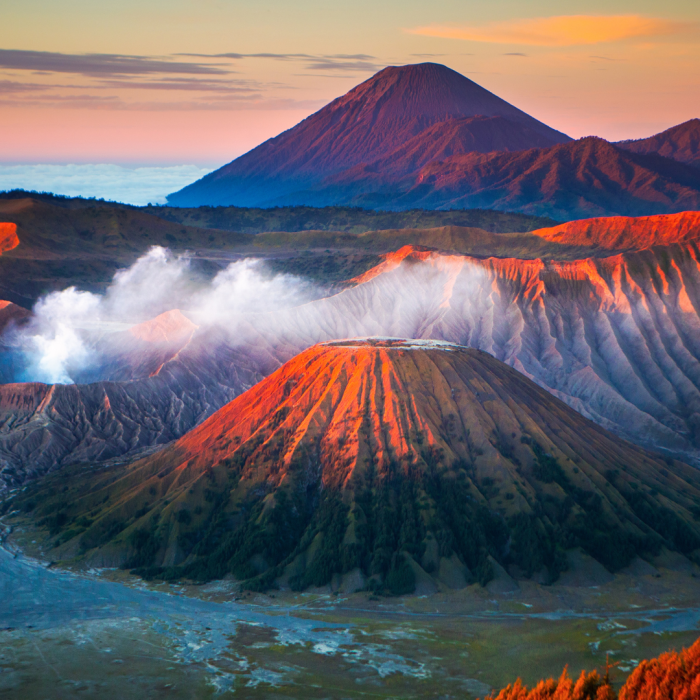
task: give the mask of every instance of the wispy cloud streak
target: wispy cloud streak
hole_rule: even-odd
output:
[[[153,57],[110,54],[71,54],[37,51],[0,49],[0,67],[7,69],[39,71],[54,73],[65,73],[88,76],[113,76],[128,75],[167,74],[212,75],[230,73],[228,69],[218,65],[206,64],[199,62],[187,62]]]
[[[533,18],[491,23],[483,26],[465,25],[439,25],[420,27],[407,30],[410,34],[488,43],[515,44],[558,47],[623,41],[637,38],[670,35],[697,29],[697,25],[638,15],[570,15],[562,16]]]
[[[315,55],[300,53],[266,53],[245,54],[239,53],[205,54],[176,54],[177,56],[199,58],[209,58],[218,59],[225,58],[233,60],[254,59],[269,59],[281,61],[300,61],[306,63],[305,68],[309,70],[321,71],[332,70],[354,72],[375,71],[385,66],[375,62],[376,57],[366,54],[341,54]]]

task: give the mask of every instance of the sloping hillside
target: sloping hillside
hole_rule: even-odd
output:
[[[306,188],[331,174],[384,157],[427,128],[450,119],[478,116],[500,116],[515,124],[519,136],[510,136],[509,145],[514,145],[514,138],[522,138],[521,148],[531,147],[541,140],[549,145],[569,141],[568,137],[536,120],[453,70],[439,64],[425,63],[386,68],[293,127],[198,181],[169,196],[169,203],[176,206],[226,205],[249,206],[270,206],[285,196]]]
[[[615,144],[625,149],[639,154],[655,154],[676,160],[700,168],[700,119],[691,119],[691,120],[670,128],[660,133],[645,139],[621,141]]]
[[[700,209],[700,172],[691,166],[656,155],[642,155],[630,152],[598,138],[588,138],[543,149],[534,149],[513,153],[465,153],[432,161],[410,175],[394,177],[371,164],[342,172],[307,190],[300,192],[286,203],[304,203],[317,205],[342,204],[394,210],[417,208],[444,209],[481,207],[550,217],[560,221],[593,217],[650,215]]]
[[[280,580],[295,588],[327,584],[334,575],[352,574],[373,589],[399,594],[412,592],[416,581],[431,573],[461,588],[471,579],[488,583],[496,561],[520,576],[554,580],[566,566],[565,549],[579,546],[611,570],[626,566],[635,555],[657,553],[663,545],[689,555],[700,546],[700,526],[691,514],[700,507],[700,482],[693,468],[678,462],[670,464],[609,434],[508,366],[485,353],[441,342],[370,339],[332,342],[310,348],[226,406],[172,446],[127,468],[62,473],[60,494],[52,478],[22,494],[12,505],[28,512],[49,531],[64,557],[79,556],[101,564],[135,567],[142,575],[206,580],[232,573],[253,588],[265,588]]]

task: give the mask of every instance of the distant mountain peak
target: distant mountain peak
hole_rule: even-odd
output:
[[[412,65],[387,67],[295,126],[180,191],[167,197],[170,203],[179,206],[219,205],[272,206],[286,196],[307,188],[327,177],[360,164],[369,163],[386,156],[425,130],[439,123],[459,118],[481,116],[502,116],[519,131],[526,127],[538,141],[519,133],[522,148],[568,142],[569,137],[547,126],[450,68],[433,62]]]
[[[647,138],[635,140],[629,140],[618,142],[618,146],[627,150],[646,155],[655,154],[676,160],[700,168],[700,119],[694,118]]]

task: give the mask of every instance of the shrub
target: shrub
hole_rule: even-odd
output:
[[[386,587],[391,594],[395,596],[413,593],[415,589],[415,576],[413,571],[403,555],[399,553],[395,557],[393,565],[386,577]]]
[[[700,697],[700,638],[688,649],[684,649],[679,653],[673,651],[663,654],[655,659],[642,661],[630,676],[620,692],[619,700],[695,700]]]
[[[587,673],[583,670],[575,683],[568,675],[566,667],[557,681],[552,678],[540,681],[534,688],[530,689],[523,685],[521,680],[517,679],[514,684],[510,684],[496,695],[491,694],[486,700],[616,700],[616,695],[610,684],[607,674],[603,678],[595,671]]]
[[[600,676],[597,671],[589,672],[583,671],[576,682],[569,678],[566,667],[558,680],[553,679],[541,680],[533,689],[528,689],[520,679],[500,691],[497,695],[492,694],[483,700],[697,700],[700,696],[700,638],[688,649],[684,649],[680,652],[671,651],[651,660],[643,660],[628,678],[618,695],[611,686],[608,669],[604,675]]]

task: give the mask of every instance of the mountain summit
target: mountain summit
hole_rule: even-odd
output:
[[[223,167],[168,197],[169,203],[178,206],[223,205],[253,206],[273,204],[285,196],[306,188],[337,172],[385,157],[427,129],[442,122],[447,127],[452,120],[473,117],[500,117],[498,141],[504,143],[503,130],[509,126],[514,132],[513,138],[505,139],[509,151],[548,146],[569,141],[568,137],[538,121],[450,68],[433,62],[397,67],[388,67],[329,104],[291,129],[268,141]],[[493,137],[487,137],[484,150],[477,142],[472,150],[485,151],[492,150]],[[440,136],[432,132],[431,141]]]
[[[700,119],[695,118],[670,128],[660,133],[645,139],[620,141],[616,144],[622,148],[639,154],[654,154],[670,158],[700,168]]]
[[[636,555],[655,554],[664,546],[690,555],[700,547],[700,526],[693,517],[700,499],[696,470],[680,462],[662,459],[614,437],[508,366],[484,352],[434,340],[356,339],[319,344],[301,353],[162,452],[125,467],[65,470],[23,493],[13,507],[28,512],[51,531],[58,556],[65,559],[80,554],[101,565],[121,564],[146,576],[208,580],[232,573],[250,587],[323,585],[338,577],[392,593],[410,592],[418,582],[462,587],[472,579],[486,584],[499,564],[516,576],[538,575],[551,582],[567,564],[566,549],[580,547],[611,570],[626,566]]]

